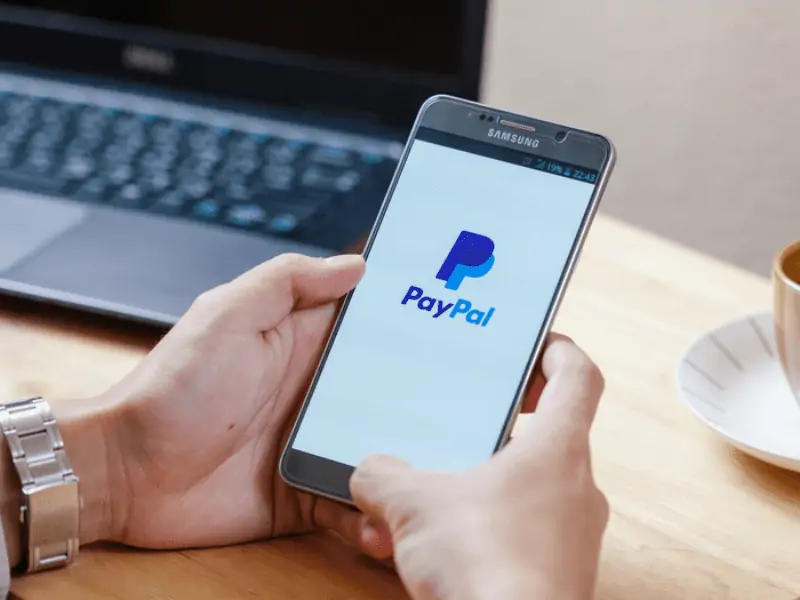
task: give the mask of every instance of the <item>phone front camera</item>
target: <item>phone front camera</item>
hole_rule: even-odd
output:
[[[563,142],[566,137],[566,132],[562,131],[559,131],[554,135],[556,142]]]

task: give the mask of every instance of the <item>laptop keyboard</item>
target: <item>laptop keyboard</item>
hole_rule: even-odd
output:
[[[374,218],[397,162],[386,156],[358,152],[344,147],[219,127],[155,115],[0,91],[0,185],[85,202],[147,212],[259,233],[318,242],[359,212],[368,211],[366,225]]]

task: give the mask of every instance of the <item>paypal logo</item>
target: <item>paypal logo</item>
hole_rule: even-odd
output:
[[[457,291],[465,278],[481,278],[490,271],[494,263],[494,242],[488,237],[466,231],[462,231],[437,273],[436,278],[446,282],[444,288]],[[495,311],[493,306],[484,311],[473,307],[472,301],[462,298],[451,301],[426,295],[423,288],[411,285],[400,303],[404,305],[414,302],[419,310],[429,312],[434,320],[446,315],[451,319],[462,317],[468,323],[483,327],[487,326]]]
[[[446,282],[445,287],[451,290],[458,290],[465,277],[476,278],[482,277],[490,271],[494,263],[494,242],[488,237],[466,231],[462,231],[435,277]]]

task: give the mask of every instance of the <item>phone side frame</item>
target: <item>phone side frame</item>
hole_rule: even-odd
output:
[[[587,235],[595,216],[609,177],[616,163],[616,150],[608,138],[572,127],[563,128],[578,133],[590,135],[602,140],[608,149],[607,159],[601,170],[586,212],[572,247],[544,321],[530,355],[514,399],[509,408],[506,420],[498,438],[493,453],[497,452],[508,442],[548,334],[551,328],[566,289],[574,271]],[[349,505],[355,505],[350,497],[343,497],[293,480],[286,470],[287,459],[314,392],[349,306],[354,290],[347,293],[339,305],[332,328],[280,457],[278,466],[279,474],[286,484],[297,489]],[[505,111],[499,111],[485,104],[441,94],[431,97],[420,107],[377,216],[362,250],[362,255],[366,261],[380,229],[399,180],[404,170],[408,156],[428,108],[437,102],[444,101],[479,110],[501,112],[510,117],[525,120],[530,118]]]

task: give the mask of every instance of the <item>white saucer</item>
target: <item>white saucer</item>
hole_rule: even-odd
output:
[[[800,472],[800,405],[791,392],[782,370],[775,345],[773,321],[770,313],[758,313],[726,324],[701,336],[688,350],[680,362],[677,373],[678,387],[685,402],[695,415],[725,440],[746,453],[776,466]]]

